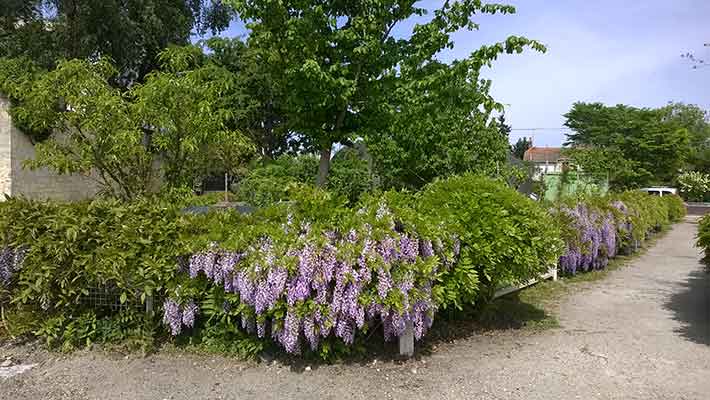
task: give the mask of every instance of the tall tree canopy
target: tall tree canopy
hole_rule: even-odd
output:
[[[232,72],[235,80],[232,94],[229,99],[229,107],[238,114],[234,121],[239,127],[255,144],[258,155],[268,160],[272,160],[289,151],[299,148],[295,135],[288,127],[284,110],[284,82],[279,79],[283,74],[269,66],[269,50],[249,46],[238,38],[225,38],[215,37],[202,42],[208,49],[209,61]]]
[[[100,56],[113,59],[119,72],[114,79],[124,86],[144,76],[159,65],[157,55],[171,44],[188,45],[192,33],[200,33],[210,30],[217,32],[227,27],[234,14],[232,10],[220,1],[192,0],[3,0],[0,10],[0,57],[27,57],[44,67],[52,67],[58,59],[95,59]]]
[[[282,88],[284,114],[290,130],[301,136],[303,148],[315,148],[321,153],[317,183],[323,185],[327,178],[333,144],[352,140],[361,127],[386,126],[382,119],[411,117],[412,111],[400,108],[400,103],[408,106],[415,100],[405,99],[405,91],[419,98],[421,108],[425,107],[427,92],[433,81],[441,82],[441,76],[452,76],[472,87],[478,87],[478,70],[504,52],[520,52],[527,44],[542,50],[540,43],[517,37],[510,37],[503,43],[484,47],[454,65],[445,65],[435,61],[435,56],[443,49],[454,47],[450,34],[461,29],[474,29],[478,27],[471,17],[478,13],[513,13],[514,7],[471,0],[445,2],[428,23],[416,25],[410,37],[398,39],[392,36],[393,28],[412,17],[426,13],[411,0],[339,1],[269,1],[228,0],[246,21],[250,32],[247,42],[250,47],[261,49],[265,64]],[[466,89],[486,113],[497,106],[484,91]],[[475,109],[468,109],[469,119],[479,125],[487,118],[474,116]],[[419,131],[411,135],[420,135],[426,122],[418,119]],[[394,97],[399,103],[389,101]]]
[[[677,103],[672,103],[662,109],[666,114],[664,118],[677,124],[687,129],[689,134],[690,146],[690,151],[686,160],[686,168],[691,170],[700,171],[710,171],[710,113],[696,105]]]
[[[618,187],[635,187],[656,184],[670,184],[684,166],[690,150],[689,130],[676,118],[669,118],[669,112],[666,108],[656,109],[639,108],[623,105],[610,107],[599,103],[575,103],[572,108],[565,116],[566,120],[565,125],[573,131],[567,135],[567,144],[578,151],[575,161],[584,169],[591,169],[592,165],[587,165],[589,161],[599,161],[594,157],[582,157],[581,153],[594,151],[607,157],[613,157],[606,163],[611,175],[611,184]]]
[[[511,151],[515,157],[521,160],[524,158],[524,155],[527,150],[532,147],[532,140],[526,137],[522,137],[517,140],[513,146],[511,146]]]

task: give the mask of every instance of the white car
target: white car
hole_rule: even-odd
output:
[[[675,195],[677,194],[677,190],[676,188],[664,187],[651,187],[647,188],[643,188],[639,190],[649,193],[648,194],[662,197],[663,196]]]

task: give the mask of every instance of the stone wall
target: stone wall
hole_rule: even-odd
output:
[[[11,118],[8,113],[9,103],[6,99],[0,97],[0,186],[5,194],[36,199],[49,199],[71,201],[80,200],[92,197],[97,193],[98,188],[95,182],[89,178],[82,175],[59,175],[44,168],[36,170],[29,170],[22,167],[23,160],[34,159],[35,153],[34,146],[28,136],[12,125]]]

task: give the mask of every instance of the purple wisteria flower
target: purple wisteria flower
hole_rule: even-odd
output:
[[[286,247],[276,247],[270,237],[261,237],[243,253],[219,250],[214,246],[190,257],[189,274],[196,279],[201,272],[216,286],[224,288],[225,292],[239,294],[239,303],[249,308],[241,313],[241,328],[260,337],[269,335],[289,353],[300,353],[303,339],[315,351],[324,338],[333,335],[352,345],[358,330],[381,323],[384,328],[385,339],[389,340],[402,334],[409,323],[414,327],[416,339],[420,339],[431,326],[435,309],[430,288],[436,272],[429,271],[430,276],[422,276],[411,267],[419,260],[433,257],[437,252],[458,255],[461,243],[453,238],[453,248],[444,249],[442,240],[434,238],[438,251],[431,240],[424,240],[405,230],[401,223],[398,230],[372,226],[365,222],[360,226],[342,231],[326,230],[318,234],[308,221],[296,222],[291,215],[283,226],[284,232],[294,241]],[[197,310],[189,304],[182,308],[170,299],[165,304],[165,321],[177,335],[184,326],[194,326]],[[395,226],[395,219],[387,205],[383,202],[378,204],[375,218]],[[384,303],[393,290],[403,301],[395,307]],[[277,309],[286,311],[278,317]]]
[[[190,328],[194,327],[195,317],[198,311],[198,308],[194,301],[191,300],[183,307],[182,312],[182,324]]]
[[[163,322],[170,327],[171,333],[174,337],[175,336],[181,333],[182,327],[182,312],[178,303],[171,299],[167,299],[164,303],[163,307],[164,311]]]

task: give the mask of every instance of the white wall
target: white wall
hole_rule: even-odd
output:
[[[34,170],[23,169],[22,164],[24,160],[33,159],[35,155],[35,149],[29,137],[13,126],[8,112],[9,106],[8,100],[0,97],[0,186],[4,193],[14,196],[22,196],[35,199],[48,199],[72,201],[86,199],[94,196],[98,190],[96,183],[89,178],[82,175],[59,175],[45,168]]]
[[[0,99],[0,199],[4,198],[5,194],[9,195],[11,191],[11,129],[12,129],[10,117],[7,111],[9,106],[9,101],[1,96]]]

